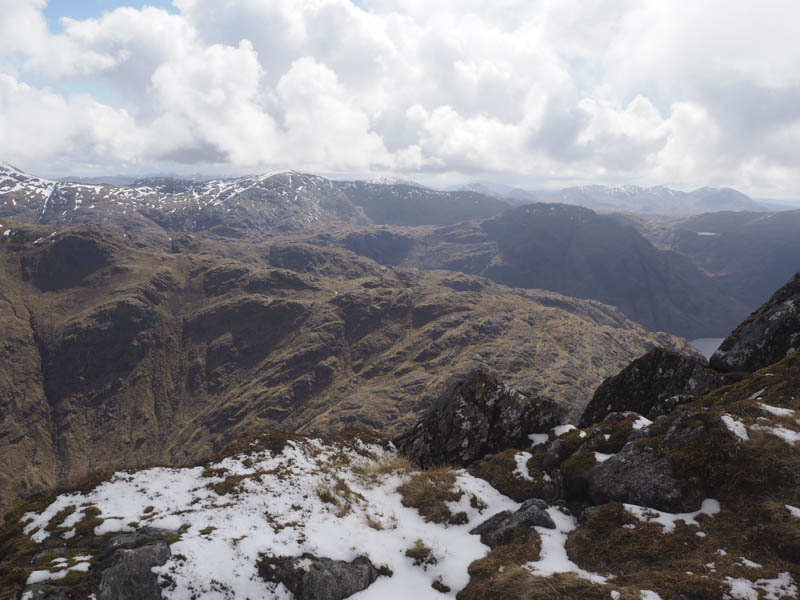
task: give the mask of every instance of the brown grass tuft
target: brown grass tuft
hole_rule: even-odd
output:
[[[402,495],[402,502],[403,506],[415,508],[426,521],[437,523],[454,523],[463,522],[465,515],[453,515],[446,503],[458,501],[463,496],[463,490],[453,490],[457,476],[456,471],[448,467],[441,467],[431,469],[414,474],[408,481],[398,487],[397,491]]]
[[[405,555],[408,557],[413,559],[415,566],[422,566],[425,568],[429,565],[433,565],[437,564],[438,560],[433,553],[430,547],[427,546],[421,539],[417,539],[411,547],[406,550]]]

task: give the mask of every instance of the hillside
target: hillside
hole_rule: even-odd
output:
[[[664,334],[650,334],[609,306],[550,293],[514,291],[485,280],[456,273],[385,267],[345,250],[308,244],[293,236],[258,243],[201,236],[175,236],[131,230],[124,234],[92,224],[58,229],[40,226],[15,227],[0,237],[0,346],[5,357],[0,366],[0,452],[14,467],[0,473],[0,504],[23,495],[77,480],[91,471],[147,464],[184,464],[215,452],[242,434],[267,428],[307,432],[334,432],[351,425],[396,432],[412,423],[447,380],[476,366],[490,367],[527,392],[555,397],[575,413],[587,402],[593,388],[636,355],[657,344],[685,348],[683,342]]]
[[[488,220],[439,228],[421,236],[402,264],[424,268],[451,269],[487,277],[499,283],[513,287],[550,289],[569,296],[592,298],[618,307],[626,316],[652,330],[668,331],[688,338],[724,336],[747,314],[749,306],[724,294],[719,284],[678,253],[657,249],[633,227],[611,216],[600,215],[585,208],[554,204],[539,203],[513,209]]]
[[[214,459],[189,469],[162,468],[118,473],[64,493],[29,498],[7,513],[0,537],[0,580],[7,589],[37,597],[154,598],[350,598],[459,598],[659,600],[667,598],[781,600],[797,598],[800,575],[800,404],[796,396],[800,356],[795,352],[763,370],[739,373],[736,381],[681,402],[662,405],[666,412],[650,419],[629,409],[644,410],[640,401],[585,420],[584,428],[557,424],[562,412],[552,402],[525,395],[478,370],[452,383],[417,424],[390,444],[373,436],[305,437],[265,431],[235,444]],[[617,380],[618,391],[658,394],[651,381],[628,377]],[[677,370],[669,382],[693,387],[692,370]],[[653,366],[676,357],[652,353]]]
[[[57,227],[83,223],[97,224],[157,240],[180,235],[201,233],[224,240],[258,241],[288,234],[306,236],[313,245],[337,245],[385,265],[454,270],[487,277],[502,285],[531,289],[545,289],[571,296],[594,299],[617,307],[629,318],[654,331],[664,331],[690,338],[724,336],[763,299],[756,294],[731,293],[731,282],[716,271],[711,273],[695,253],[657,241],[658,249],[625,220],[574,206],[541,203],[512,208],[500,198],[470,190],[438,191],[407,182],[332,181],[319,176],[287,172],[219,181],[200,181],[165,178],[141,179],[126,187],[98,186],[43,180],[7,166],[0,169],[0,222],[11,228],[14,224],[48,224]],[[764,284],[786,269],[763,268]]]

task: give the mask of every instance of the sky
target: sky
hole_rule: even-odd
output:
[[[395,176],[431,184],[489,181],[532,188],[559,187],[584,183],[662,185],[685,189],[706,186],[731,186],[757,197],[800,199],[800,47],[796,35],[800,4],[795,0],[493,0],[183,0],[144,2],[81,0],[0,0],[0,159],[40,176],[160,173],[230,175],[289,169],[339,176]]]

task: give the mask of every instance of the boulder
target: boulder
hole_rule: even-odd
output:
[[[561,422],[565,411],[550,400],[529,397],[502,383],[482,370],[476,370],[449,387],[433,404],[414,427],[395,440],[398,450],[424,468],[445,463],[466,466],[487,454],[513,447],[524,447],[530,445],[528,437],[530,433],[547,431]]]
[[[589,495],[593,503],[602,504],[611,501],[619,501],[668,511],[674,509],[684,497],[684,484],[675,477],[667,459],[656,455],[651,449],[637,447],[634,443],[628,443],[619,453],[590,468],[585,474]]]
[[[341,600],[366,589],[377,579],[379,573],[368,558],[361,556],[349,562],[316,557],[310,554],[305,554],[300,557],[277,558],[263,557],[258,564],[259,574],[267,581],[282,584],[289,589],[297,600]]]
[[[630,364],[616,375],[607,379],[598,387],[579,420],[579,427],[587,427],[600,422],[610,413],[631,411],[643,415],[657,417],[666,414],[679,404],[703,395],[727,383],[727,378],[711,370],[702,358],[691,356],[660,348],[655,348]]]
[[[710,359],[710,365],[715,369],[722,372],[737,371],[754,371],[766,367],[779,361],[800,347],[800,272],[781,288],[763,305],[744,320],[723,342]]]
[[[555,529],[555,524],[546,511],[548,504],[541,499],[529,499],[516,511],[503,511],[493,516],[469,532],[480,536],[481,542],[489,546],[494,547],[508,541],[514,530],[520,527],[531,528],[537,526],[551,529]]]
[[[114,552],[112,565],[102,571],[95,596],[97,600],[161,600],[161,590],[158,583],[158,576],[151,571],[153,567],[163,565],[171,555],[169,547],[163,540],[133,549],[119,549]]]

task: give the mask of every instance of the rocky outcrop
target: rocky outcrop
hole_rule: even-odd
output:
[[[612,501],[620,501],[663,510],[673,510],[684,497],[684,484],[675,477],[668,460],[657,455],[649,449],[636,447],[633,443],[628,443],[621,452],[594,466],[586,472],[585,477],[591,499],[596,505]]]
[[[489,453],[512,447],[520,447],[527,444],[529,433],[546,431],[559,424],[565,412],[551,401],[545,399],[528,397],[481,370],[476,370],[463,379],[451,385],[447,391],[437,399],[416,426],[395,440],[395,444],[400,451],[423,467],[445,463],[461,465],[467,465]]]
[[[471,534],[480,535],[481,542],[491,547],[499,545],[507,541],[517,528],[529,529],[537,526],[551,529],[555,529],[555,523],[545,510],[549,507],[545,501],[536,498],[527,500],[516,512],[508,511],[500,512],[470,531]]]
[[[660,348],[655,348],[629,365],[618,374],[604,381],[596,391],[580,418],[579,424],[582,428],[600,422],[610,413],[632,411],[652,419],[671,412],[677,405],[703,395],[727,383],[726,378],[710,369],[703,359]]]
[[[300,557],[282,558],[263,557],[258,564],[259,574],[268,582],[281,583],[289,589],[297,600],[341,600],[368,588],[380,574],[368,558],[361,556],[349,562],[316,557],[309,554],[305,554]]]
[[[719,371],[753,371],[763,368],[779,361],[800,347],[800,272],[781,288],[763,305],[749,316],[726,338],[710,360],[710,366]]]
[[[102,572],[96,595],[97,600],[161,600],[161,590],[158,583],[158,576],[152,571],[153,567],[163,565],[169,558],[171,554],[168,545],[162,541],[158,541],[152,544],[133,549],[122,549],[115,552],[113,565]]]

